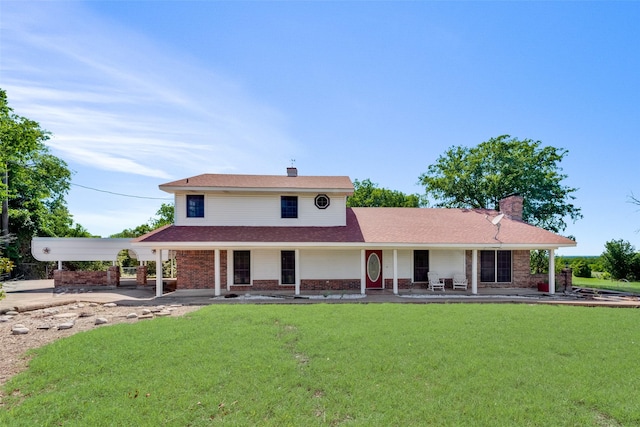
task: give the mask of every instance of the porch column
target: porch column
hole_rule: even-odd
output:
[[[220,250],[215,248],[214,255],[214,267],[215,271],[214,284],[214,296],[220,296],[221,292],[221,277],[220,264],[221,266],[220,257]]]
[[[227,249],[227,282],[226,287],[227,291],[231,291],[231,286],[233,282],[233,252],[231,249]]]
[[[477,249],[473,249],[472,252],[472,277],[471,286],[472,294],[477,295],[478,281],[477,277],[478,275],[478,253]]]
[[[62,270],[62,261],[58,261],[58,270]]]
[[[162,249],[155,249],[156,259],[155,258],[156,266],[156,297],[161,297],[163,293],[163,280],[162,257]]]
[[[394,295],[398,295],[398,266],[397,249],[393,249],[393,291]]]
[[[549,293],[551,294],[555,294],[555,253],[554,249],[550,249],[548,250],[549,258],[549,273],[548,271],[549,277]]]
[[[365,249],[362,249],[361,252],[361,294],[364,295],[366,294],[366,256]]]
[[[300,289],[301,281],[300,279],[301,275],[300,270],[299,249],[295,249],[295,256],[294,254],[295,262],[295,294],[296,296],[300,295]]]

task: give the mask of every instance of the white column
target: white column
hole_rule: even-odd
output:
[[[63,266],[62,268],[62,261],[58,261],[58,270],[62,270]]]
[[[294,254],[295,260],[295,296],[300,295],[300,287],[301,283],[300,276],[301,278],[300,266],[299,253],[299,249],[295,249],[295,256]]]
[[[366,253],[364,249],[362,249],[361,252],[361,294],[364,295],[366,294]]]
[[[227,286],[227,291],[231,291],[231,286],[233,282],[233,252],[231,249],[227,249],[227,281],[226,288]]]
[[[394,249],[393,252],[393,293],[398,296],[398,264],[397,249]]]
[[[162,253],[161,249],[155,249],[156,255],[156,297],[161,297],[163,293],[163,280],[162,257]]]
[[[477,279],[478,273],[478,253],[477,249],[473,249],[472,252],[472,278],[471,285],[472,294],[476,295],[478,292],[478,277]]]
[[[220,260],[220,250],[215,248],[214,255],[214,267],[215,271],[214,284],[214,296],[220,296],[221,292],[221,274],[220,268],[221,263]]]
[[[555,294],[555,254],[554,249],[550,249],[548,250],[549,256],[549,273],[548,271],[549,277],[549,293],[551,294]]]

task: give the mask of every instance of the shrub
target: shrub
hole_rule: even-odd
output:
[[[580,260],[573,263],[572,266],[573,271],[573,275],[577,277],[591,278],[592,274],[592,272],[591,268],[589,264],[583,260]]]

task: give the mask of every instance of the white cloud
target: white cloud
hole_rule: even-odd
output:
[[[290,157],[296,147],[286,131],[286,120],[281,113],[254,99],[237,83],[191,64],[189,59],[156,45],[134,31],[93,15],[80,2],[4,2],[1,21],[3,59],[1,66],[3,88],[15,113],[34,119],[54,134],[49,143],[55,154],[70,162],[109,171],[163,178],[188,176],[192,174],[235,170],[264,172],[265,165],[272,165]]]

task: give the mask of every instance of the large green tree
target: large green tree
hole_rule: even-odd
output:
[[[451,147],[433,163],[419,179],[425,187],[426,195],[435,200],[435,206],[443,207],[499,209],[499,200],[511,194],[519,194],[524,197],[524,206],[523,219],[532,224],[554,232],[565,231],[567,217],[574,221],[582,217],[581,210],[573,204],[575,189],[562,183],[568,175],[563,174],[559,164],[569,152],[565,149],[543,146],[541,142],[528,139],[521,140],[505,135],[485,141],[473,148],[458,146]]]
[[[415,194],[407,195],[399,191],[381,188],[376,184],[367,179],[360,181],[356,179],[354,182],[354,194],[347,199],[347,207],[417,207],[421,206],[421,199],[419,195]]]
[[[5,255],[19,262],[25,256],[29,256],[30,239],[35,235],[46,236],[63,236],[87,231],[80,226],[73,227],[72,217],[68,211],[64,197],[70,186],[71,173],[64,161],[52,155],[45,143],[50,137],[50,133],[40,127],[39,123],[15,114],[8,104],[6,92],[0,88],[0,173],[2,180],[0,187],[0,197],[2,201],[2,235],[11,235],[15,238],[8,244]]]
[[[625,279],[632,280],[636,279],[635,275],[637,267],[637,255],[635,251],[635,247],[629,242],[622,239],[608,241],[605,244],[605,250],[601,256],[604,264],[605,271],[609,273],[613,279]]]

